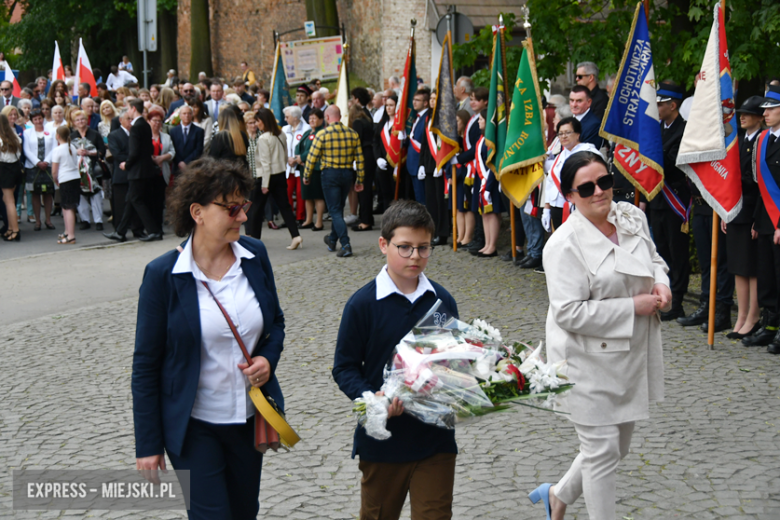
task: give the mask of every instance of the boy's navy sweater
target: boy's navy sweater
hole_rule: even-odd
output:
[[[373,280],[355,293],[345,306],[339,331],[332,374],[340,389],[351,399],[361,397],[364,391],[378,392],[383,384],[383,370],[392,355],[394,348],[435,303],[437,299],[443,300],[439,312],[458,318],[457,305],[452,296],[440,284],[430,281],[437,294],[428,291],[412,303],[406,298],[396,293],[377,301],[376,296],[376,281]],[[426,424],[405,413],[388,420],[387,428],[392,434],[391,438],[383,441],[368,436],[362,426],[358,426],[355,433],[352,457],[359,456],[362,461],[398,463],[421,460],[439,453],[458,453],[453,431]]]

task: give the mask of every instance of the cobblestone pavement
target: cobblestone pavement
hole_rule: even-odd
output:
[[[706,351],[706,338],[699,330],[664,324],[667,400],[651,410],[651,419],[638,424],[630,452],[619,468],[618,518],[741,518],[780,519],[780,360],[761,349],[748,349],[717,334],[715,351]],[[3,366],[0,393],[0,518],[183,518],[184,512],[143,513],[117,511],[11,512],[11,472],[12,468],[100,469],[135,467],[130,387],[136,301],[130,299],[0,328],[0,354]],[[278,373],[287,399],[288,417],[304,439],[291,453],[273,453],[265,459],[260,497],[262,519],[356,519],[359,505],[359,470],[350,456],[354,420],[350,415],[350,402],[339,392],[330,375],[335,339],[344,302],[355,290],[376,275],[384,260],[378,251],[361,246],[351,260],[330,256],[277,267],[275,275],[287,321],[287,342]],[[521,407],[515,412],[499,414],[457,427],[458,448],[454,517],[458,519],[544,519],[543,506],[532,506],[525,495],[540,483],[560,479],[577,452],[576,433],[565,417]],[[534,342],[543,339],[546,293],[544,277],[495,260],[478,260],[464,253],[437,250],[427,273],[453,293],[463,318],[484,317],[500,327],[506,337]],[[570,509],[567,518],[588,518],[582,498]]]

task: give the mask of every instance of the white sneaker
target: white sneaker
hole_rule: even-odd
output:
[[[359,218],[355,215],[350,215],[346,217],[345,216],[344,221],[347,226],[350,226],[357,223]]]

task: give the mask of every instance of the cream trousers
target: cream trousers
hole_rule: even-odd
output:
[[[574,423],[580,442],[580,452],[565,475],[554,487],[554,494],[567,505],[573,504],[579,496],[584,495],[586,505],[590,520],[615,520],[616,472],[619,461],[628,454],[634,426],[632,421],[624,424],[601,426],[587,426]]]

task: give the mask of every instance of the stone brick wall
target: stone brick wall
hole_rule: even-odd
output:
[[[378,0],[339,0],[337,5],[339,14],[340,22],[345,25],[347,38],[349,45],[349,71],[357,75],[375,88],[382,85],[382,61],[383,57],[381,36],[382,32],[382,2]]]
[[[386,87],[389,76],[402,74],[408,46],[410,19],[417,19],[417,71],[426,83],[430,83],[431,42],[426,15],[426,0],[338,0],[340,22],[345,25],[350,46],[350,70],[374,87]],[[306,19],[305,3],[301,0],[210,0],[212,60],[215,74],[228,78],[240,74],[240,62],[245,59],[254,72],[268,81],[273,67],[273,30],[284,31],[301,27]],[[182,77],[196,78],[199,71],[190,71],[190,0],[178,0],[178,69]],[[285,40],[303,39],[304,35],[301,31],[282,38]]]
[[[419,75],[426,83],[430,84],[431,80],[427,73],[430,69],[431,55],[431,47],[430,34],[427,28],[426,8],[427,0],[383,0],[382,27],[381,35],[383,56],[382,63],[382,79],[386,88],[388,78],[394,75],[400,77],[404,69],[410,34],[410,20],[414,18],[417,22],[415,35],[416,45],[416,67]]]

